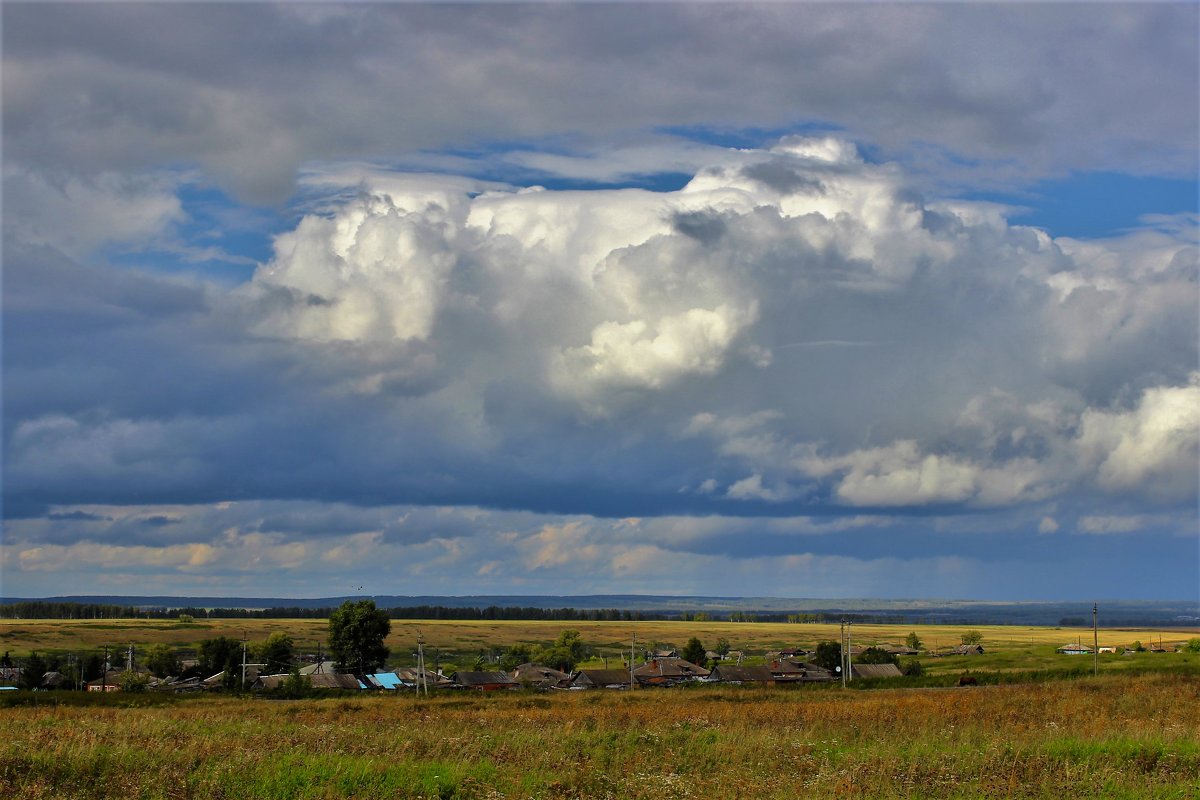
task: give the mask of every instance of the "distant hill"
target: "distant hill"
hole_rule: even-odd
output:
[[[144,609],[162,609],[190,607],[263,609],[278,608],[333,608],[345,601],[370,597],[382,608],[429,606],[460,608],[514,607],[548,609],[572,608],[581,610],[608,609],[639,611],[670,616],[705,611],[717,618],[734,613],[781,619],[790,614],[852,615],[915,623],[1002,624],[1090,626],[1092,602],[997,602],[932,599],[837,599],[639,595],[519,595],[419,596],[388,595],[303,598],[204,597],[111,595],[107,596],[65,596],[34,598],[0,598],[0,604],[27,601],[70,602],[126,606]],[[1101,624],[1107,628],[1125,625],[1200,626],[1200,604],[1196,601],[1143,601],[1109,600],[1099,602]]]

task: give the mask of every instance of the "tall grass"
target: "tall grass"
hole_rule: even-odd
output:
[[[5,735],[0,746],[0,796],[8,798],[499,798],[777,798],[845,796],[868,797],[1195,797],[1200,783],[1200,676],[1154,674],[960,689],[781,691],[733,687],[707,687],[685,692],[664,691],[461,694],[423,699],[397,695],[278,702],[233,698],[191,697],[159,706],[82,705],[22,706],[0,710]]]

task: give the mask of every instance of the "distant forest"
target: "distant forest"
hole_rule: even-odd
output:
[[[328,618],[336,607],[277,607],[262,609],[186,607],[158,608],[143,608],[128,606],[66,602],[23,601],[0,605],[0,617],[35,619],[177,619],[181,616],[197,619],[284,618]],[[515,607],[488,606],[483,608],[420,605],[384,609],[392,619],[511,620],[551,620],[630,621],[663,620],[671,618],[666,614],[614,609],[595,609]]]
[[[900,624],[911,621],[911,617],[900,615],[829,613],[808,613],[798,614],[734,612],[724,613],[679,611],[673,612],[649,612],[625,609],[595,609],[519,607],[452,607],[437,605],[417,605],[384,609],[392,619],[475,620],[624,621],[662,620],[811,623],[848,621],[857,623]],[[20,601],[0,606],[0,617],[34,619],[176,619],[180,617],[230,619],[327,618],[337,607],[276,607],[261,609],[188,607],[150,608],[106,604],[46,601]]]

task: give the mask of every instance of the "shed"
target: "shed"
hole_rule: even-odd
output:
[[[365,675],[366,681],[372,688],[377,688],[387,690],[396,690],[404,687],[398,675],[392,671],[388,673],[376,673]]]
[[[578,672],[570,682],[569,688],[576,689],[618,688],[629,688],[631,681],[630,671],[623,669],[583,669]]]
[[[896,665],[889,663],[883,664],[851,664],[851,674],[853,678],[860,679],[878,679],[902,677],[902,673]]]
[[[709,670],[679,658],[655,658],[638,667],[633,670],[634,677],[641,685],[671,685],[677,683],[705,678],[709,675]]]
[[[520,684],[512,677],[505,672],[495,671],[484,671],[480,672],[468,671],[460,671],[452,674],[450,679],[452,683],[460,687],[470,689],[482,691],[488,691],[519,688]]]
[[[520,684],[542,688],[558,687],[568,685],[571,675],[544,665],[532,663],[526,663],[518,666],[514,669],[512,676]]]
[[[980,644],[964,644],[955,647],[950,651],[950,655],[979,655],[984,653],[984,647]]]
[[[750,683],[766,685],[774,685],[776,681],[775,677],[767,666],[742,666],[719,664],[711,670],[707,678],[709,681],[740,684],[745,683]]]

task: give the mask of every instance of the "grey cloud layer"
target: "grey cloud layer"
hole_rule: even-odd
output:
[[[1194,5],[1011,6],[658,5],[476,6],[410,5],[15,4],[4,7],[5,156],[51,174],[85,175],[157,168],[165,163],[198,163],[249,197],[281,199],[288,194],[298,167],[314,159],[389,158],[412,151],[569,134],[598,137],[676,125],[773,127],[813,121],[833,124],[899,152],[919,141],[950,150],[961,170],[963,157],[985,159],[1028,174],[1098,167],[1191,176],[1196,169],[1197,109],[1195,82],[1197,10]]]

